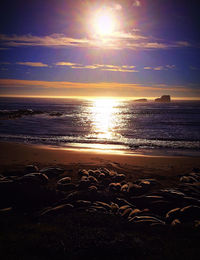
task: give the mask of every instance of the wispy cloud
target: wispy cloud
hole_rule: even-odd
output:
[[[147,66],[143,68],[146,70],[153,70],[157,71],[170,70],[174,69],[177,67],[174,65],[166,65],[164,66],[151,67]]]
[[[30,34],[24,35],[6,35],[0,34],[0,42],[3,47],[6,46],[15,47],[32,46],[57,47],[67,47],[98,48],[121,49],[144,50],[162,49],[179,48],[184,48],[193,46],[188,42],[165,42],[159,39],[155,39],[151,37],[144,36],[134,29],[132,32],[115,32],[108,36],[102,39],[102,38],[96,36],[92,37],[92,36],[84,38],[76,38],[68,37],[63,34],[53,34],[45,36],[34,36]]]
[[[173,97],[189,97],[197,99],[200,98],[200,90],[196,87],[198,86],[184,85],[150,84],[141,84],[110,82],[96,82],[88,83],[82,82],[48,81],[21,80],[20,80],[14,79],[0,79],[0,84],[1,92],[0,96],[35,96],[35,92],[39,96],[58,96],[58,92],[60,97],[73,97],[77,96],[82,97],[98,97],[121,97],[119,98],[128,97],[157,97],[164,94],[169,94]]]
[[[7,79],[0,79],[0,86],[15,87],[33,87],[54,88],[75,88],[82,89],[99,88],[97,89],[105,88],[110,89],[108,88],[113,88],[117,90],[119,88],[129,88],[140,91],[141,90],[153,90],[170,91],[174,91],[191,92],[191,86],[178,85],[156,84],[151,84],[147,85],[141,84],[123,83],[113,82],[96,82],[91,83],[77,82],[54,81],[45,81],[29,80]]]
[[[48,65],[41,62],[16,62],[16,64],[25,66],[36,67],[48,67]]]
[[[117,66],[119,65],[102,64],[97,64],[85,65],[77,63],[67,62],[58,62],[54,64],[57,66],[64,66],[69,67],[73,69],[97,69],[105,71],[122,72],[139,72],[136,70],[134,70],[135,66],[131,65],[132,66],[127,65]]]

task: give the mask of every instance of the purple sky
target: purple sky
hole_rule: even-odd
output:
[[[47,0],[39,1],[7,0],[2,4],[1,9],[0,47],[0,95],[51,96],[101,96],[124,97],[156,97],[166,93],[175,98],[200,98],[200,64],[199,17],[200,4],[195,0],[188,1],[180,0],[125,0],[121,1],[69,0]],[[105,36],[100,35],[95,31],[94,18],[96,13],[107,13],[111,13],[115,18],[116,27],[112,34]]]

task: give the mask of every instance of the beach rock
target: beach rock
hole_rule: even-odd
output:
[[[140,224],[153,226],[158,225],[165,225],[165,222],[158,218],[151,216],[146,216],[140,215],[142,216],[136,216],[130,219],[129,218],[129,222],[133,223],[137,223]]]
[[[122,217],[127,218],[128,218],[128,217],[132,211],[132,208],[128,207],[128,208],[124,210],[121,214]]]
[[[83,176],[84,176],[88,177],[89,175],[88,171],[84,169],[80,169],[78,172],[78,175],[82,177]]]
[[[91,206],[92,202],[91,204],[91,201],[85,200],[78,200],[74,202],[74,205],[77,207],[87,207]]]
[[[172,189],[168,189],[160,190],[160,195],[164,197],[164,199],[169,200],[171,200],[173,202],[178,201],[178,202],[182,200],[185,195],[184,193],[176,189],[170,188]]]
[[[48,167],[41,169],[40,172],[46,174],[50,179],[50,177],[54,177],[58,175],[63,174],[65,170],[61,168],[55,167]]]
[[[59,180],[58,180],[57,184],[60,185],[61,183],[61,185],[70,183],[71,181],[71,177],[65,177],[63,178]]]
[[[96,194],[98,190],[96,186],[92,185],[93,186],[89,186],[88,189],[89,193],[91,193],[91,195],[95,195]]]
[[[76,185],[72,183],[71,182],[71,177],[65,177],[61,179],[57,182],[57,189],[61,191],[71,191],[75,189],[76,187]]]
[[[189,197],[193,197],[199,199],[200,197],[200,184],[199,182],[197,183],[183,183],[180,185],[179,186],[180,191],[183,193],[184,193],[184,196],[183,197],[187,196]]]
[[[111,170],[109,171],[108,172],[109,177],[108,175],[108,177],[112,178],[116,178],[117,174],[115,171]]]
[[[179,219],[180,215],[180,208],[175,208],[173,209],[168,212],[167,211],[166,217],[166,221],[171,223],[174,219]]]
[[[98,180],[93,176],[89,176],[88,179],[91,185],[92,184],[98,184]]]
[[[199,220],[200,218],[200,207],[192,205],[190,205],[185,207],[181,209],[180,210],[180,219],[184,222],[189,222],[195,220]]]
[[[57,184],[57,188],[58,190],[66,192],[75,190],[76,189],[76,185],[72,183],[66,183],[64,184]]]
[[[193,172],[189,174],[189,175],[193,177],[199,182],[200,182],[200,173],[198,172]]]
[[[126,178],[127,177],[123,174],[116,174],[114,177],[113,181],[116,182],[121,182],[125,180]]]
[[[89,177],[83,176],[82,177],[79,183],[78,188],[80,190],[88,189],[88,188],[91,184],[91,183],[88,178]]]
[[[195,177],[191,176],[183,176],[180,178],[180,182],[189,183],[198,182],[198,181]]]
[[[105,174],[103,173],[101,173],[98,175],[98,179],[100,182],[104,180],[105,178]]]
[[[85,200],[93,202],[96,201],[102,201],[106,202],[107,198],[105,194],[105,197],[104,194],[98,191],[97,192],[95,188],[91,188],[91,190],[83,190],[75,191],[67,195],[62,201],[65,203],[73,203],[74,201],[81,200]]]
[[[98,178],[99,172],[98,170],[88,170],[89,177],[90,176],[94,176],[92,177]]]
[[[119,192],[121,189],[121,184],[119,183],[110,183],[109,186],[109,190],[113,192]]]
[[[130,213],[128,217],[130,219],[143,212],[141,210],[136,208],[137,209],[133,209]]]
[[[111,205],[111,211],[115,214],[117,214],[119,210],[119,208],[118,204],[112,202]]]
[[[33,183],[44,184],[48,183],[49,179],[46,174],[42,173],[31,173],[24,175],[24,176],[17,180],[21,181],[19,182],[28,183]]]
[[[106,177],[109,177],[110,175],[110,171],[106,168],[102,168],[104,169],[100,169],[100,172],[105,174]]]
[[[103,207],[108,211],[112,210],[111,209],[111,206],[107,203],[100,201],[96,201],[94,204],[94,205]]]
[[[121,186],[121,192],[126,193],[127,193],[129,189],[129,185],[127,184],[125,184]]]
[[[157,180],[155,179],[150,178],[146,178],[144,179],[140,179],[136,181],[136,184],[143,186],[151,186],[151,187],[156,185],[159,184]]]
[[[133,208],[135,207],[133,204],[126,200],[127,199],[117,197],[115,200],[117,204],[121,207],[121,206],[128,205]]]
[[[124,205],[120,207],[119,208],[119,213],[122,215],[124,212],[126,210],[130,208],[131,208],[132,211],[132,209],[130,205],[126,204],[128,205]]]
[[[105,207],[97,205],[92,205],[89,209],[90,212],[92,209],[93,212],[108,213],[107,209]]]
[[[186,205],[190,204],[198,206],[200,206],[200,200],[192,197],[184,197],[183,200],[184,204],[188,204]]]
[[[41,216],[55,216],[61,214],[65,214],[72,210],[75,207],[71,204],[61,204],[63,205],[59,205],[55,207],[46,209],[41,213]]]
[[[37,166],[33,165],[27,165],[25,169],[25,172],[28,173],[34,173],[39,172],[39,170]]]
[[[136,184],[130,183],[128,183],[128,193],[131,195],[139,195],[143,193],[144,192],[144,188],[143,190],[142,186]]]
[[[181,224],[180,220],[179,219],[175,219],[171,222],[171,226],[176,226]]]

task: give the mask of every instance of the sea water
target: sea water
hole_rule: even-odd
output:
[[[31,143],[63,147],[77,149],[95,149],[105,151],[114,151],[130,153],[148,153],[187,155],[199,155],[200,143],[200,101],[173,101],[169,103],[159,103],[152,101],[142,103],[133,101],[108,99],[95,99],[91,100],[77,99],[57,99],[35,98],[0,98],[0,141],[9,141]]]

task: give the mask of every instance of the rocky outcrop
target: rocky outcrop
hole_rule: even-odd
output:
[[[164,95],[159,98],[157,98],[156,97],[155,102],[171,102],[171,98],[170,95]]]
[[[139,99],[135,100],[135,102],[147,102],[149,100],[145,99]]]
[[[82,211],[94,214],[114,215],[132,224],[139,225],[160,226],[169,225],[173,226],[186,224],[195,227],[200,225],[199,218],[200,220],[200,172],[196,171],[183,176],[177,176],[177,184],[164,189],[157,179],[143,178],[137,179],[133,182],[128,181],[125,174],[120,174],[113,170],[105,168],[93,169],[81,169],[76,172],[75,181],[68,174],[64,169],[56,167],[49,167],[41,169],[33,165],[27,165],[24,172],[31,172],[24,175],[16,176],[0,176],[0,216],[3,214],[10,214],[18,212],[33,212],[30,214],[36,214],[39,218],[54,217],[57,215],[66,215],[71,212],[78,212]],[[38,172],[32,173],[36,168]]]

